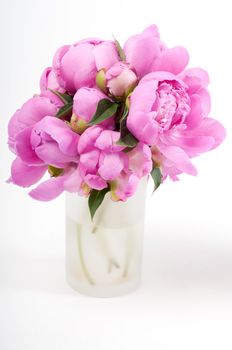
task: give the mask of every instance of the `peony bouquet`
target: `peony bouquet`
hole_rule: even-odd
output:
[[[141,179],[149,175],[153,178],[155,189],[169,177],[175,181],[182,172],[195,176],[197,172],[192,162],[192,158],[217,147],[225,138],[225,129],[219,122],[209,117],[210,107],[210,97],[207,88],[209,81],[208,73],[200,68],[186,68],[189,60],[188,52],[181,45],[170,49],[161,40],[157,27],[152,25],[139,34],[130,37],[122,48],[117,40],[106,41],[99,39],[86,39],[59,48],[53,59],[52,67],[44,69],[40,82],[40,93],[31,98],[14,114],[9,123],[9,149],[17,155],[12,164],[10,182],[23,187],[31,187],[41,180],[40,184],[33,188],[29,193],[32,198],[43,201],[52,200],[64,191],[74,192],[87,197],[92,218],[108,191],[113,201],[125,201],[134,194]]]

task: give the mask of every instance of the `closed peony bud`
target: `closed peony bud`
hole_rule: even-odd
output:
[[[137,77],[133,70],[129,68],[128,64],[121,62],[119,62],[115,64],[106,72],[105,78],[106,76],[106,86],[110,93],[111,94],[116,97],[125,97],[133,90],[137,83]]]
[[[81,119],[79,119],[74,113],[71,118],[70,125],[72,130],[75,132],[79,134],[81,134],[87,129],[88,125],[88,124],[85,120]]]

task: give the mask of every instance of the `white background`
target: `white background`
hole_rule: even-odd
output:
[[[89,1],[1,0],[0,17],[1,54],[0,59],[0,116],[1,120],[0,215],[0,350],[66,350],[111,349],[204,350],[209,349],[232,350],[232,344],[232,181],[232,148],[231,77],[232,51],[230,1],[188,1],[184,0],[156,1]],[[128,36],[140,31],[152,23],[158,24],[163,39],[171,46],[182,44],[189,50],[191,57],[190,66],[203,66],[211,75],[212,115],[226,126],[228,134],[226,141],[220,148],[193,161],[199,170],[199,176],[195,178],[183,175],[180,182],[164,184],[151,199],[151,184],[148,193],[146,227],[144,246],[143,282],[141,289],[130,295],[113,299],[93,299],[77,294],[66,285],[64,278],[64,196],[50,203],[38,203],[27,196],[25,190],[5,184],[13,156],[8,152],[6,131],[8,119],[18,107],[38,90],[38,81],[43,68],[50,65],[55,50],[63,44],[70,43],[89,36],[97,36],[107,39],[113,34],[123,43]]]

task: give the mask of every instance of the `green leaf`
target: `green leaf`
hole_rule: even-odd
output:
[[[49,89],[52,93],[59,97],[64,104],[68,104],[73,102],[73,97],[67,94],[63,93],[61,93],[57,91],[50,89]]]
[[[70,103],[68,103],[61,107],[57,113],[56,116],[57,117],[61,119],[63,119],[68,116],[71,116],[72,112],[73,104],[72,102]]]
[[[151,175],[153,179],[154,183],[154,191],[159,187],[162,181],[162,175],[161,171],[159,167],[153,167],[152,172],[151,170]]]
[[[127,106],[125,105],[123,113],[121,118],[120,121],[124,120],[127,116],[129,112],[129,110]]]
[[[101,99],[98,104],[97,109],[93,117],[89,123],[89,125],[94,125],[99,123],[111,117],[115,114],[117,110],[119,105],[118,104],[107,99]]]
[[[119,41],[114,38],[115,43],[119,56],[122,61],[126,61],[126,56],[119,42]]]
[[[116,144],[122,146],[129,147],[127,148],[132,148],[136,146],[138,142],[138,140],[131,134],[126,125],[127,116],[129,111],[127,106],[125,106],[122,116],[120,120],[120,138],[117,142]]]
[[[90,194],[89,196],[88,203],[89,208],[91,216],[92,221],[93,219],[93,218],[97,209],[98,209],[101,204],[102,203],[105,196],[108,191],[109,193],[109,189],[108,187],[101,190],[97,190],[93,189]]]

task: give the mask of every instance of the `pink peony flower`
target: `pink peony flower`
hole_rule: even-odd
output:
[[[94,87],[95,85],[96,73],[102,69],[108,69],[115,63],[119,61],[119,57],[114,42],[110,41],[103,41],[99,39],[87,39],[78,42],[73,45],[67,45],[60,48],[56,53],[53,62],[53,67],[59,84],[68,92],[74,93],[81,87]]]
[[[15,148],[17,156],[16,160],[12,163],[10,183],[11,182],[23,187],[28,187],[39,181],[48,169],[48,166],[52,166],[60,169],[63,174],[57,179],[50,179],[40,185],[30,193],[35,199],[44,200],[48,200],[53,199],[56,193],[59,194],[64,190],[64,186],[62,185],[67,177],[71,174],[70,171],[78,161],[77,144],[79,139],[79,135],[73,132],[67,124],[57,118],[47,116],[33,126],[29,126],[22,131],[18,133],[15,139]],[[55,190],[56,185],[59,187]],[[51,190],[49,190],[49,186],[51,186]]]
[[[126,42],[124,46],[124,51],[126,55],[126,60],[136,72],[139,77],[141,78],[145,75],[153,71],[161,70],[168,71],[172,73],[177,74],[184,70],[188,63],[189,59],[189,55],[185,48],[180,46],[168,49],[165,44],[161,42],[159,34],[158,29],[155,25],[151,25],[151,26],[147,28],[140,34],[135,35],[129,38]]]
[[[147,144],[155,147],[155,152],[157,159],[157,163],[163,164],[164,171],[172,169],[169,173],[171,177],[175,178],[176,173],[184,172],[195,175],[196,171],[191,163],[189,158],[193,157],[217,147],[221,143],[225,136],[225,130],[221,124],[208,116],[210,105],[210,99],[206,87],[208,83],[208,74],[200,68],[188,70],[178,77],[169,72],[157,72],[151,73],[144,77],[134,91],[130,98],[130,110],[127,122],[128,128],[137,139]],[[157,156],[157,151],[162,154]],[[172,176],[173,170],[175,174]],[[155,161],[155,154],[153,158]]]
[[[8,127],[8,141],[10,149],[15,153],[15,139],[18,133],[29,127],[31,127],[39,121],[46,116],[54,116],[58,110],[57,106],[53,103],[46,97],[42,97],[37,95],[30,99],[23,105],[21,109],[17,110],[10,120]]]
[[[78,151],[80,155],[79,168],[82,176],[86,184],[93,188],[100,190],[108,186],[106,182],[117,178],[126,164],[126,154],[121,151],[125,148],[116,144],[120,136],[119,132],[105,129],[99,126],[94,126],[87,129],[80,137],[78,147]]]
[[[110,94],[114,96],[119,97],[127,96],[135,86],[137,81],[137,77],[135,73],[129,68],[128,64],[122,62],[118,62],[112,66],[106,73],[105,77],[106,81],[106,86]]]
[[[78,149],[80,156],[79,165],[75,172],[69,177],[65,183],[66,189],[72,192],[78,192],[87,195],[92,188],[100,190],[110,185],[111,191],[111,196],[113,200],[126,200],[129,196],[133,195],[137,188],[138,183],[141,178],[148,175],[152,169],[151,150],[147,145],[140,143],[132,150],[126,153],[123,152],[124,147],[115,144],[119,138],[119,133],[115,131],[109,130],[99,126],[94,126],[87,129],[80,137],[78,145]]]
[[[161,183],[161,172],[164,180],[168,176],[174,180],[178,180],[178,175],[184,172],[193,175],[197,173],[190,159],[218,146],[225,138],[225,129],[220,123],[210,117],[210,98],[207,88],[209,81],[208,73],[199,68],[186,69],[189,58],[187,50],[180,46],[169,48],[161,41],[157,27],[152,25],[139,34],[134,35],[127,40],[122,50],[118,42],[95,39],[87,39],[59,48],[54,57],[52,66],[43,71],[40,81],[40,94],[27,101],[12,117],[8,125],[9,146],[16,156],[11,168],[11,177],[9,181],[23,187],[29,187],[40,181],[47,171],[52,177],[42,182],[30,192],[30,196],[38,200],[47,201],[53,199],[64,191],[76,192],[85,196],[93,194],[92,199],[96,192],[91,190],[110,189],[112,201],[124,201],[135,193],[139,182],[144,176],[148,176],[153,168],[152,176],[157,186]],[[94,121],[90,122],[95,115]]]

